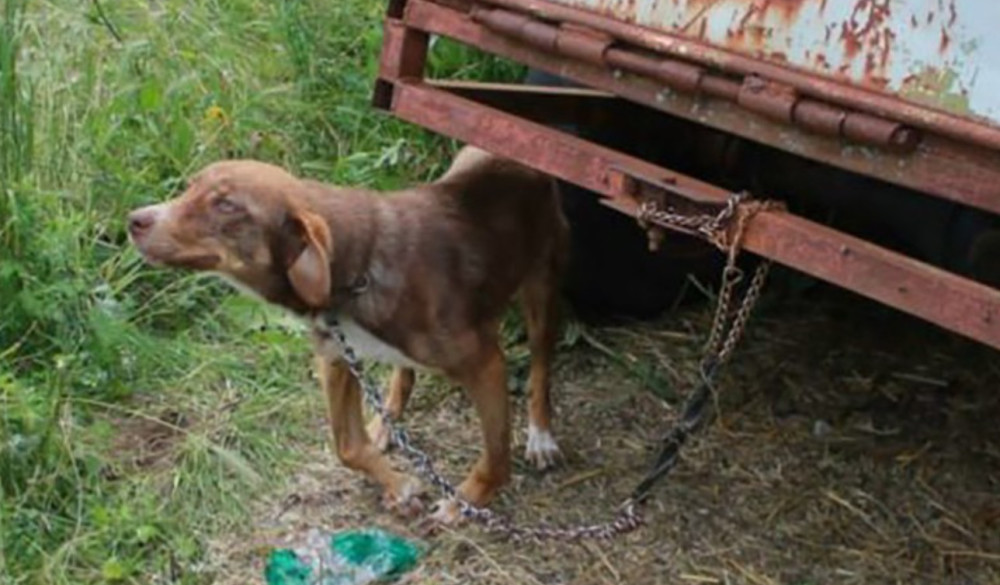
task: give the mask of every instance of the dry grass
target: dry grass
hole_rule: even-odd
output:
[[[644,530],[613,543],[518,545],[497,540],[473,527],[449,531],[430,540],[431,551],[409,583],[551,584],[655,583],[772,585],[917,583],[1000,584],[1000,433],[995,422],[1000,411],[995,354],[879,307],[824,289],[810,301],[771,302],[763,308],[719,387],[717,420],[685,451],[682,464],[657,492]],[[678,393],[694,366],[708,311],[684,310],[655,325],[597,329],[560,354],[557,381],[558,436],[569,460],[561,469],[543,476],[521,465],[495,508],[525,521],[544,519],[572,522],[609,516],[644,470],[652,443],[677,412],[609,359],[609,352],[637,364],[654,363]],[[341,468],[327,451],[317,450],[312,461],[281,491],[257,502],[259,522],[213,548],[212,556],[219,583],[258,583],[265,552],[311,526],[340,529],[376,524],[407,534],[412,527],[380,511],[373,485]],[[477,427],[464,397],[422,380],[425,391],[416,395],[409,420],[415,435],[457,479],[478,452]],[[523,428],[523,397],[518,396],[519,426]]]

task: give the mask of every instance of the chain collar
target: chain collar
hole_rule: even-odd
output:
[[[334,287],[331,291],[329,307],[317,313],[322,316],[323,322],[329,325],[335,321],[345,305],[357,299],[366,293],[371,288],[371,279],[368,273],[363,273],[346,286]]]
[[[370,287],[371,281],[368,273],[363,273],[350,284],[346,286],[334,288],[333,293],[335,299],[338,295],[347,298],[345,299],[351,300],[365,293]]]

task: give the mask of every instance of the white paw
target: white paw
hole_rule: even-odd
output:
[[[540,470],[544,470],[554,466],[562,459],[562,454],[556,442],[551,433],[547,430],[541,430],[533,425],[529,425],[527,445],[526,444],[525,455],[526,460]]]
[[[383,423],[381,415],[375,414],[367,426],[367,432],[372,443],[380,452],[386,452],[390,445],[390,434],[388,429]]]

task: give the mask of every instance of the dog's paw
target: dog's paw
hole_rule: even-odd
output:
[[[386,452],[389,448],[391,443],[389,429],[383,423],[381,415],[375,414],[367,426],[367,432],[372,443],[381,452]]]
[[[563,457],[559,447],[549,430],[542,430],[530,424],[528,432],[528,437],[525,452],[525,459],[539,470],[545,470],[555,466],[561,461]]]
[[[420,533],[425,536],[430,536],[439,532],[442,528],[455,526],[461,523],[463,519],[459,505],[454,499],[440,499],[432,507],[430,512],[420,523],[418,528]]]
[[[395,490],[386,490],[383,495],[382,502],[385,508],[393,513],[406,518],[414,518],[424,512],[424,505],[420,497],[423,491],[420,482],[415,479],[409,479],[399,488]]]

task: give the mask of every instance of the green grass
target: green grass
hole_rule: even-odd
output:
[[[380,45],[382,3],[359,0],[119,0],[98,4],[76,0],[3,0],[0,35],[0,583],[88,583],[211,582],[211,576],[196,572],[207,538],[244,520],[248,495],[275,484],[297,461],[292,445],[322,441],[315,422],[317,394],[309,377],[308,346],[277,312],[234,294],[216,280],[146,267],[127,243],[122,221],[130,208],[173,195],[187,173],[217,158],[240,156],[265,159],[322,180],[390,188],[439,173],[453,144],[373,111],[368,105]],[[516,78],[520,70],[445,42],[436,42],[429,62],[435,74],[496,80]]]

